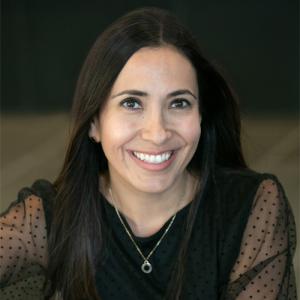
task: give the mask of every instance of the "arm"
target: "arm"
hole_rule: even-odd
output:
[[[41,283],[41,278],[48,259],[47,254],[47,243],[45,217],[41,198],[34,195],[27,195],[11,205],[9,209],[0,217],[0,285],[1,291],[0,293],[6,300],[18,293],[19,293],[21,298],[28,294],[26,289],[35,290]],[[27,281],[28,279],[35,277],[35,280]],[[19,290],[14,286],[18,283]]]
[[[279,182],[274,178],[270,178],[262,181],[256,194],[246,228],[244,232],[239,255],[233,268],[231,274],[226,299],[235,299],[239,300],[250,299],[260,300],[261,299],[297,299],[294,273],[292,261],[296,245],[296,238],[294,218],[283,190]]]

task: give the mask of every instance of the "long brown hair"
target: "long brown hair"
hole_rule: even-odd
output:
[[[172,45],[190,60],[197,72],[200,98],[200,109],[202,117],[202,135],[196,152],[188,166],[188,170],[201,178],[200,196],[192,203],[187,220],[186,233],[173,269],[173,273],[165,299],[179,299],[184,279],[185,263],[188,246],[199,202],[204,198],[209,185],[213,183],[214,171],[217,165],[236,168],[247,168],[241,151],[239,110],[232,92],[224,79],[212,64],[204,58],[195,39],[187,29],[169,12],[156,8],[143,8],[134,11],[120,18],[101,34],[90,51],[82,68],[75,93],[72,112],[73,122],[71,136],[63,167],[54,185],[57,192],[53,207],[53,215],[49,237],[49,260],[48,277],[51,282],[50,295],[59,290],[64,300],[100,299],[95,286],[96,250],[105,248],[104,227],[102,216],[103,208],[99,199],[99,175],[107,171],[107,161],[100,145],[92,142],[89,138],[88,133],[93,117],[99,114],[114,82],[127,61],[135,52],[144,47],[160,47],[164,45]]]

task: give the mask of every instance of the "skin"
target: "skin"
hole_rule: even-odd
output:
[[[194,196],[197,179],[192,177],[187,171],[186,167],[195,153],[201,134],[201,117],[199,113],[199,99],[196,71],[187,58],[170,45],[158,48],[143,48],[136,52],[127,62],[117,78],[113,86],[104,108],[91,125],[90,136],[101,144],[108,161],[109,171],[109,181],[113,194],[113,199],[107,191],[103,191],[108,201],[115,205],[125,217],[133,232],[137,236],[149,236],[156,232],[180,209],[189,203]],[[151,164],[142,165],[132,155],[132,150],[140,152],[154,154],[174,150],[171,164],[165,167],[153,170]],[[181,90],[180,95],[170,96],[171,92]]]

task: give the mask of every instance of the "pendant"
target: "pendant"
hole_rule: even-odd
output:
[[[151,273],[152,269],[152,265],[148,262],[150,261],[145,260],[141,267],[141,268],[143,272],[149,274],[147,273]]]

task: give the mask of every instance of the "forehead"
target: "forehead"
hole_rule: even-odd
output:
[[[124,89],[141,89],[146,90],[151,89],[152,91],[159,90],[161,91],[182,88],[190,89],[197,93],[198,91],[196,71],[188,59],[176,49],[168,46],[154,48],[146,47],[141,49],[132,55],[123,68],[117,78],[112,88],[112,93],[120,91]]]

